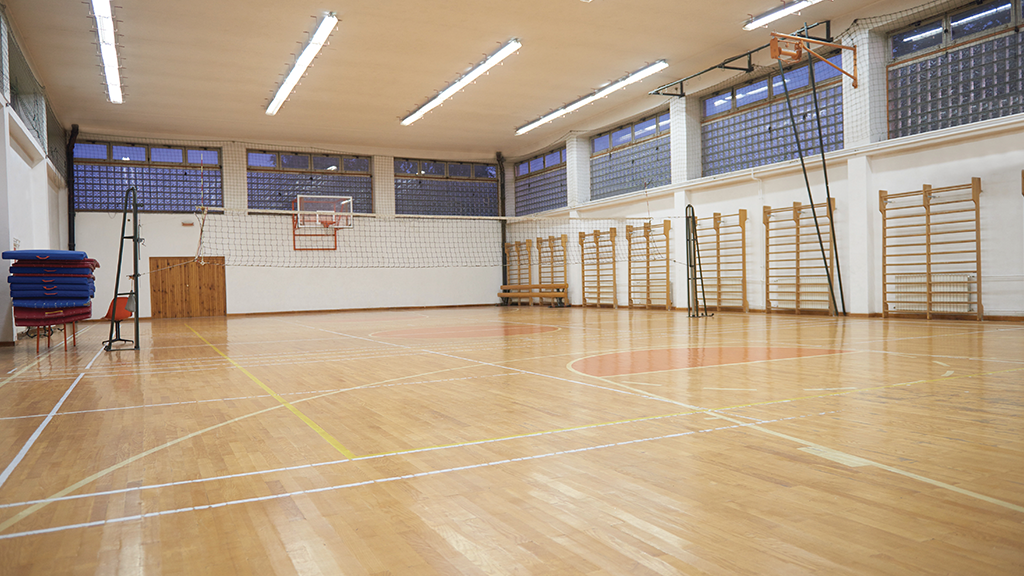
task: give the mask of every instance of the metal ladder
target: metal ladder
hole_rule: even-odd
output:
[[[688,316],[693,318],[714,316],[707,312],[706,298],[700,260],[697,230],[697,219],[692,205],[687,205],[685,212],[687,274],[688,282]],[[700,310],[703,304],[703,311]]]
[[[139,246],[143,239],[139,236],[138,215],[139,206],[136,187],[132,186],[125,191],[125,196],[118,261],[114,286],[114,297],[111,309],[109,335],[108,340],[103,342],[105,351],[111,351],[114,344],[118,342],[133,343],[135,351],[140,349],[138,340],[139,328],[138,301],[139,257]],[[118,304],[118,297],[127,297],[126,309],[131,312],[134,319],[134,340],[121,338],[120,327],[121,320],[117,320]],[[130,290],[122,293],[119,288],[124,255],[124,248],[125,240],[131,240],[133,252],[133,272],[129,277],[131,281]],[[131,209],[131,219],[132,231],[131,235],[126,235],[129,213]]]

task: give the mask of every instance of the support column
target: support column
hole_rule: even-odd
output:
[[[671,158],[671,184],[681,184],[689,180],[702,177],[701,160],[700,103],[699,98],[691,97],[673,98],[670,104]]]
[[[247,182],[247,150],[245,144],[233,142],[223,144],[221,149],[222,153],[221,163],[222,169],[223,202],[225,212],[244,212],[247,208],[248,195]]]
[[[0,140],[3,144],[5,153],[0,155],[0,201],[0,251],[7,251],[12,249],[12,235],[10,221],[10,189],[8,163],[8,158],[11,148],[10,141],[9,114],[13,113],[9,107],[5,107],[0,112]],[[16,335],[10,290],[0,290],[0,345],[13,345],[16,341]],[[9,267],[10,262],[4,262],[0,268],[6,273]],[[4,50],[6,50],[6,31],[3,36],[4,42]]]
[[[873,32],[859,24],[854,24],[849,31],[839,38],[838,43],[849,46],[857,46],[857,56],[858,88],[853,88],[851,79],[844,76],[843,83],[843,100],[844,148],[849,149],[887,140],[887,81],[886,72],[887,44],[885,35]],[[850,71],[854,70],[853,51],[843,50],[843,70]]]
[[[571,210],[590,201],[590,162],[591,150],[589,137],[573,136],[566,140],[567,200],[567,205]]]
[[[502,164],[505,175],[505,199],[504,214],[507,216],[516,216],[520,215],[516,211],[516,182],[515,163],[510,161],[506,161]]]
[[[873,185],[873,177],[870,157],[859,155],[849,159],[847,163],[846,226],[837,227],[837,242],[842,262],[844,289],[849,312],[855,314],[867,314],[881,311],[881,255],[879,238],[881,226],[881,215],[878,209],[878,191]],[[837,211],[837,219],[841,219],[841,213]]]
[[[372,180],[373,210],[375,214],[392,216],[396,214],[395,189],[394,166],[394,158],[389,156],[372,156]]]

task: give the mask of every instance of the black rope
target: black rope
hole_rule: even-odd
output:
[[[809,80],[812,86],[812,91],[818,134],[820,154],[826,194],[826,205],[828,214],[832,251],[835,261],[837,284],[843,315],[847,315],[842,282],[840,260],[837,248],[834,219],[825,154],[825,148],[823,140],[823,131],[816,82],[814,74],[814,67],[816,63],[813,57],[809,55]],[[805,37],[807,34],[807,28],[805,23]]]
[[[818,221],[811,188],[809,181],[806,165],[803,155],[799,134],[791,99],[781,59],[777,61],[785,92],[787,104],[792,126],[799,159],[814,221],[819,245],[828,282],[830,296],[833,310],[837,309],[831,272],[821,236],[820,227]]]

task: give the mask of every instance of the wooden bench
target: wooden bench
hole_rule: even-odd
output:
[[[554,300],[554,307],[563,307],[568,305],[567,298],[567,284],[562,283],[560,284],[521,284],[503,285],[498,295],[504,305],[510,305],[512,299],[528,299],[529,305],[533,306],[533,299],[538,298],[548,298]]]

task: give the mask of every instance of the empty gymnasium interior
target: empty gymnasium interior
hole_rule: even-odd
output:
[[[0,316],[0,574],[562,575],[581,574],[789,575],[1024,575],[1024,0],[560,0],[428,2],[308,0],[0,0],[0,132],[0,240],[9,287]]]

